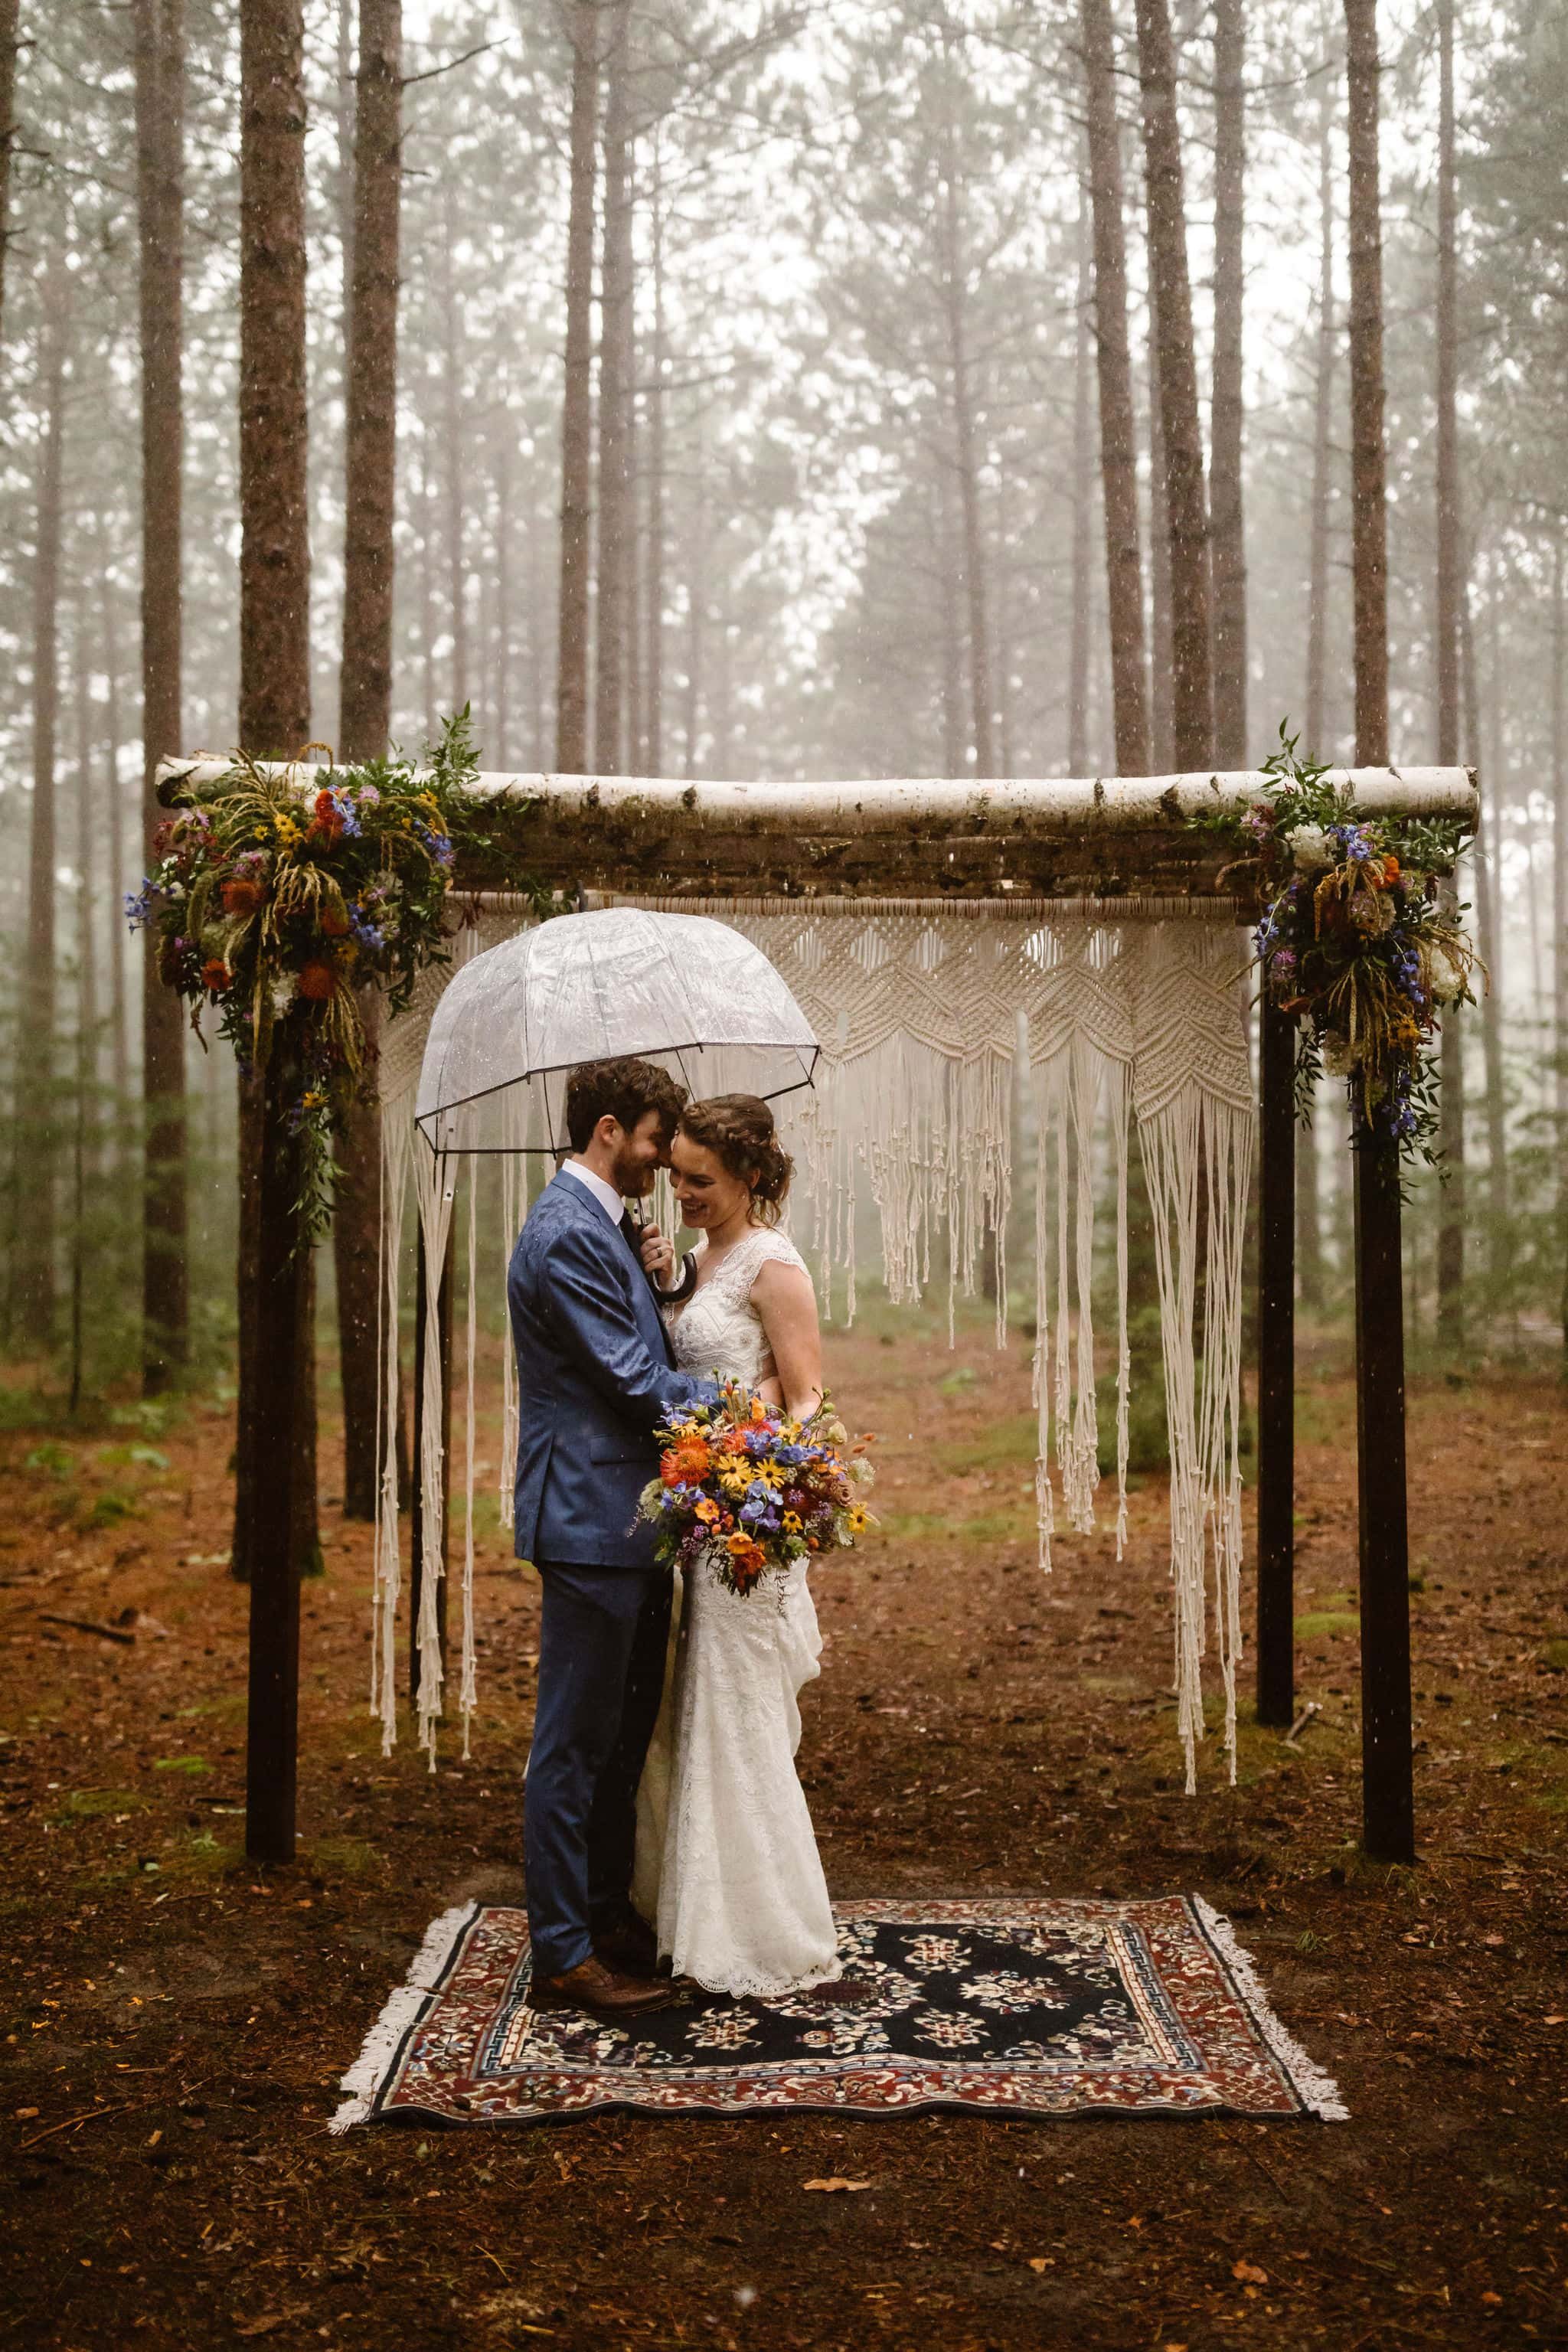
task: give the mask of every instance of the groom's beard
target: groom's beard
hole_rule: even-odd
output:
[[[646,1162],[626,1149],[617,1153],[613,1166],[612,1180],[624,1199],[639,1201],[647,1198],[653,1191],[658,1171],[657,1163]]]

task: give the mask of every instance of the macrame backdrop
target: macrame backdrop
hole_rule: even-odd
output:
[[[824,1047],[815,1088],[780,1099],[780,1128],[798,1163],[794,1234],[816,1258],[825,1319],[856,1312],[856,1189],[868,1190],[880,1224],[882,1280],[895,1303],[918,1302],[944,1265],[950,1323],[958,1294],[974,1292],[987,1244],[996,1252],[997,1342],[1005,1340],[1016,1084],[1026,1079],[1036,1134],[1034,1393],[1039,1423],[1036,1486],[1041,1566],[1048,1570],[1058,1507],[1075,1531],[1093,1531],[1100,1478],[1096,1367],[1115,1365],[1117,1556],[1125,1545],[1130,1363],[1127,1326],[1129,1131],[1135,1121],[1153,1222],[1170,1459],[1174,1689],[1190,1792],[1204,1727],[1202,1668],[1212,1631],[1224,1696],[1224,1747],[1235,1780],[1236,1665],[1239,1653],[1241,1267],[1254,1120],[1243,981],[1247,957],[1229,906],[1192,900],[979,902],[711,899],[631,902],[721,918],[751,937],[790,984]],[[396,1731],[395,1629],[401,1584],[395,1432],[397,1274],[410,1169],[429,1266],[439,1267],[454,1222],[460,1166],[435,1159],[412,1129],[415,1096],[428,1018],[448,972],[426,974],[411,1012],[383,1028],[383,1424],[372,1703],[389,1749]],[[437,1280],[426,1283],[417,1725],[434,1769],[443,1679],[437,1630],[443,1498]],[[464,1333],[465,1474],[458,1703],[465,1752],[477,1695],[473,1607],[473,1372],[479,1244],[475,1185],[467,1186],[468,1317]],[[460,962],[518,930],[524,903],[499,895],[479,901],[454,947]],[[501,1172],[500,1282],[526,1202],[524,1107]],[[1114,1194],[1112,1340],[1099,1341],[1095,1317],[1096,1200]],[[510,1347],[504,1352],[500,1505],[510,1525],[518,1411]]]

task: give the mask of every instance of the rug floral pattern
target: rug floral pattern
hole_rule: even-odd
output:
[[[521,2122],[616,2108],[731,2114],[806,2105],[869,2115],[937,2105],[1040,2116],[1082,2112],[1301,2115],[1310,2104],[1292,2073],[1289,2045],[1244,1990],[1194,1904],[1176,1896],[1139,1903],[1042,1900],[861,1901],[837,1910],[842,1972],[875,1995],[837,2004],[830,1987],[805,1996],[741,2000],[703,1993],[622,2028],[578,2012],[537,2012],[528,2005],[530,1965],[526,1916],[519,1908],[479,1906],[458,1927],[440,1974],[385,2066],[368,2107],[371,2115],[491,2123]]]

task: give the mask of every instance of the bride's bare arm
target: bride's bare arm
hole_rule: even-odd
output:
[[[763,1323],[770,1351],[772,1374],[761,1386],[765,1397],[776,1381],[781,1399],[795,1416],[803,1417],[814,1411],[822,1398],[821,1345],[815,1292],[809,1275],[801,1267],[773,1260],[761,1266],[749,1297]]]

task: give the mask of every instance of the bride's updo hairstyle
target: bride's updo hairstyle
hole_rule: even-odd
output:
[[[688,1103],[679,1117],[677,1131],[692,1142],[711,1151],[728,1174],[751,1189],[754,1209],[765,1224],[776,1225],[794,1172],[794,1160],[778,1143],[773,1118],[766,1102],[748,1094],[731,1094]]]

